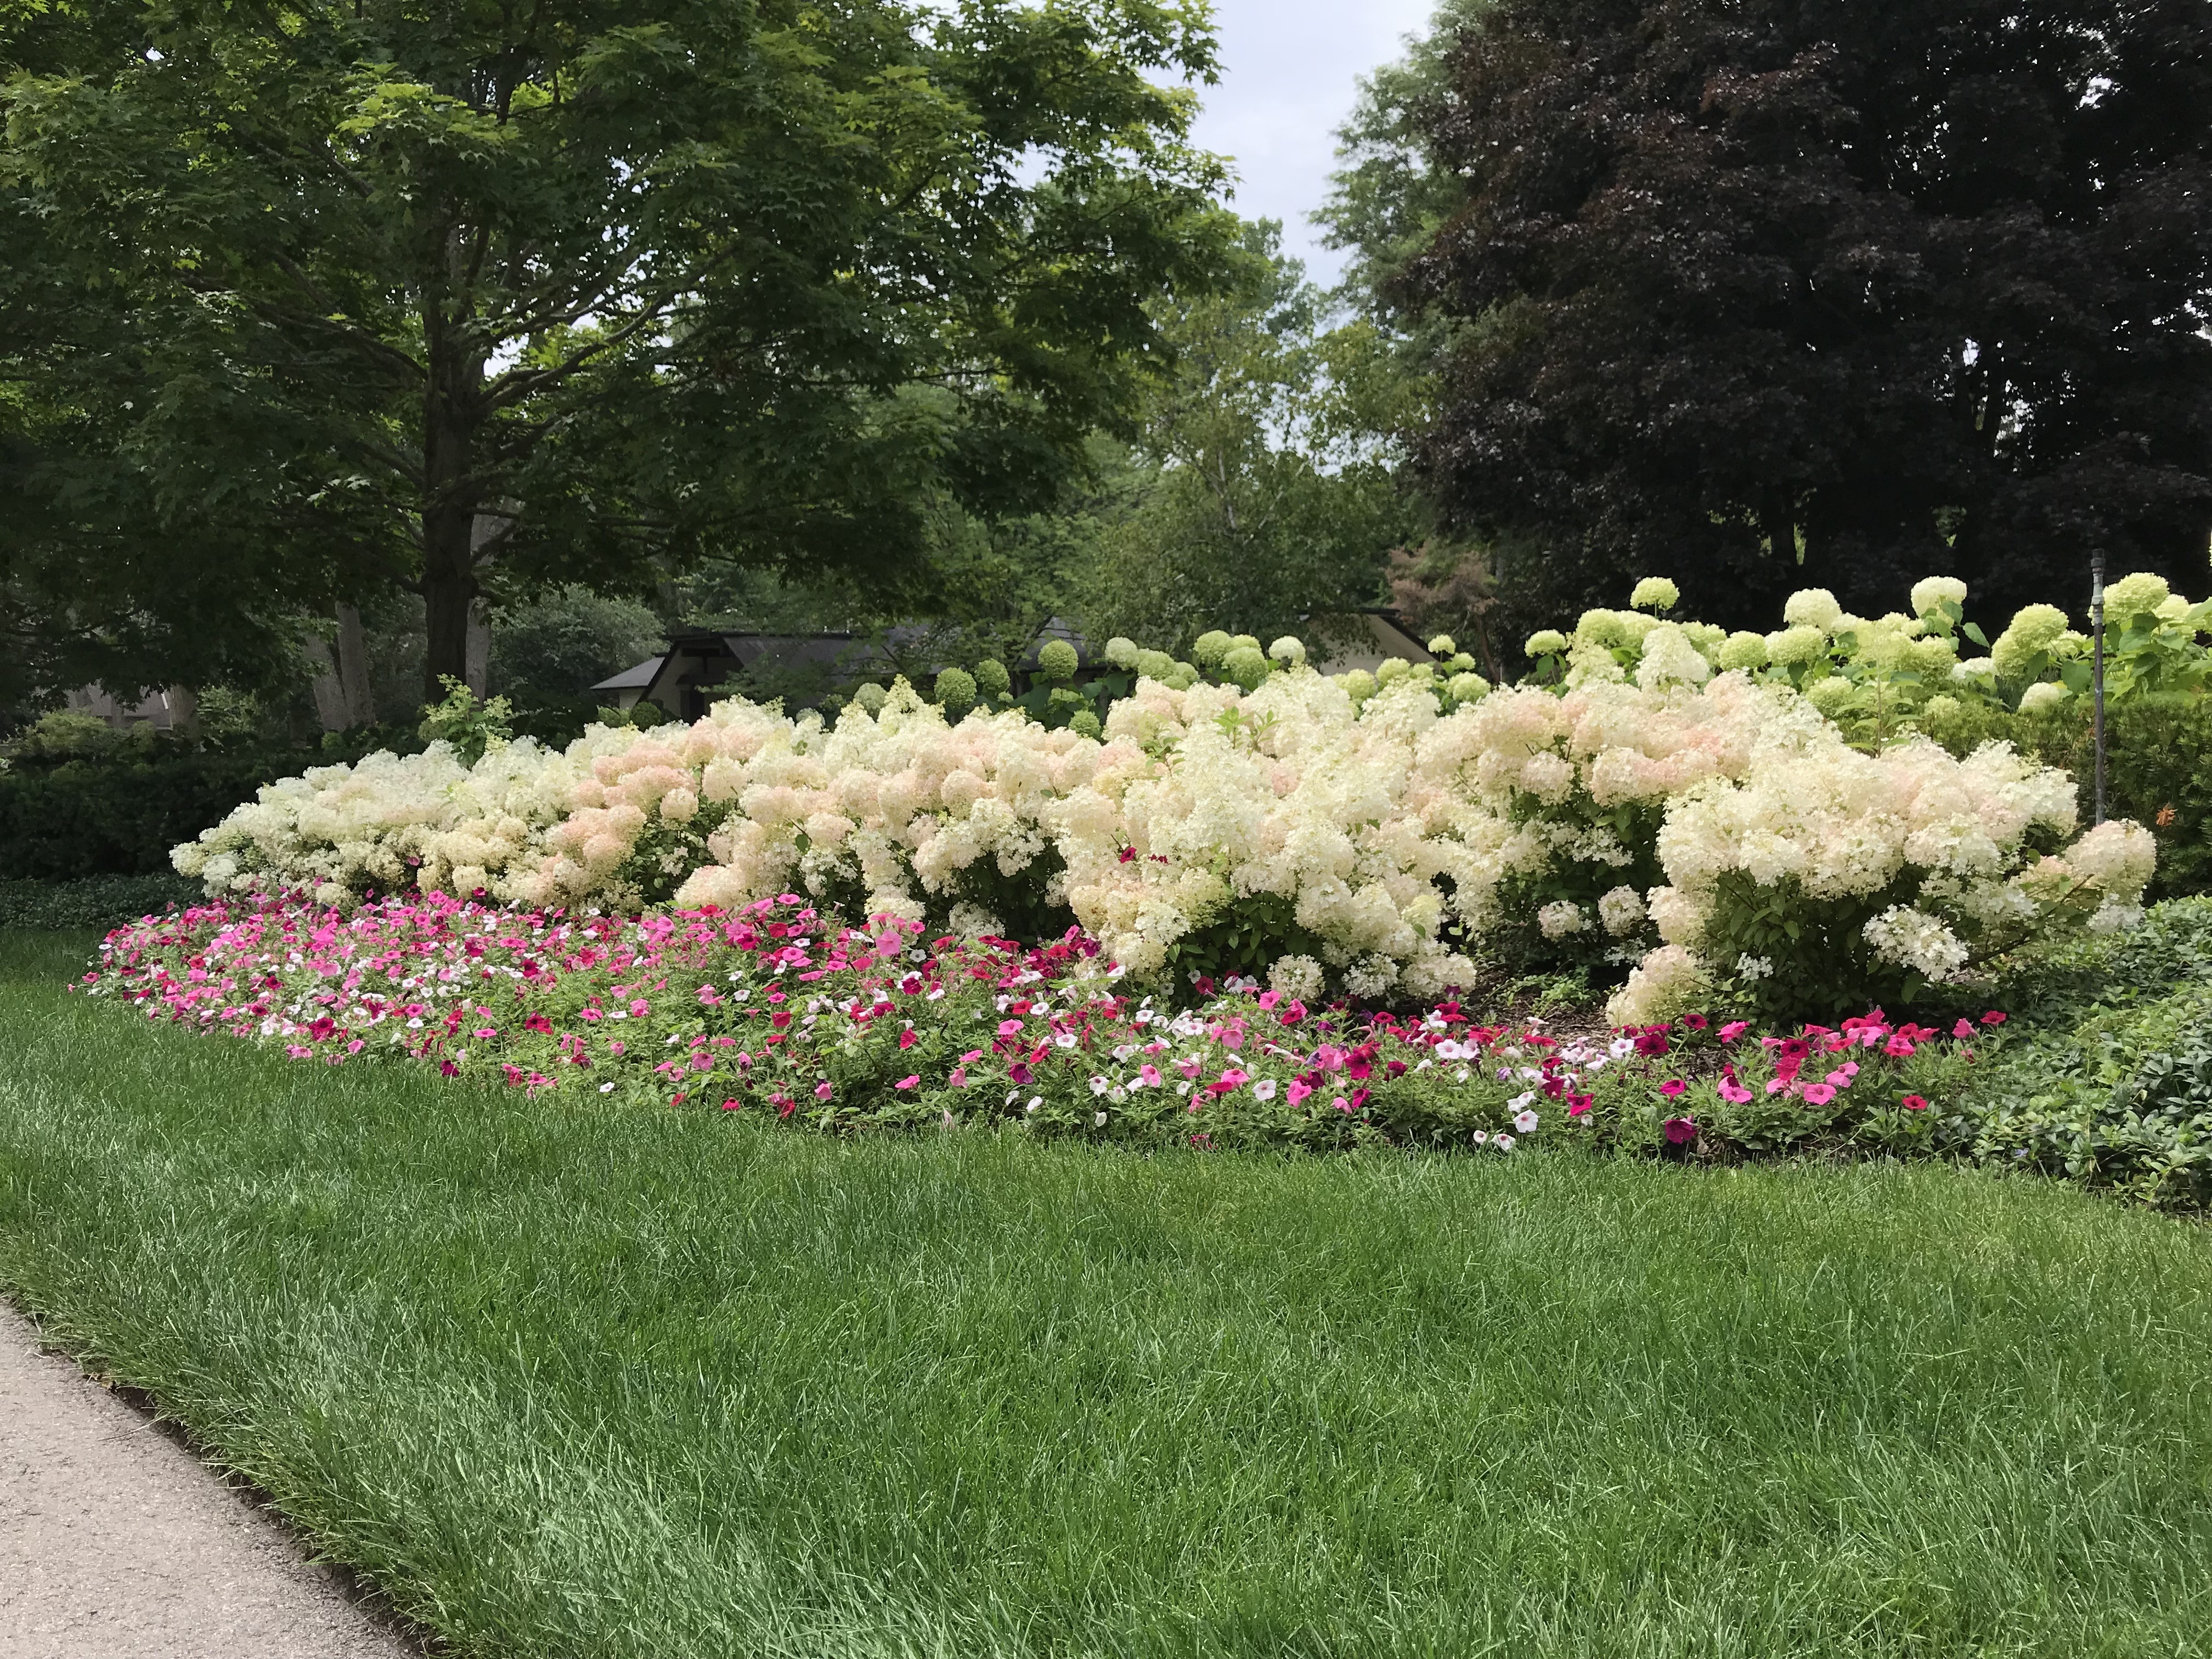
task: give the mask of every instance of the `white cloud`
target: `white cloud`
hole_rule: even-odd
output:
[[[1401,55],[1406,35],[1426,28],[1434,0],[1366,0],[1358,5],[1317,0],[1215,0],[1222,65],[1222,82],[1200,91],[1206,105],[1195,127],[1199,143],[1232,157],[1238,179],[1234,207],[1245,216],[1283,220],[1285,252],[1307,260],[1310,274],[1324,283],[1336,279],[1343,255],[1322,246],[1307,216],[1323,202],[1334,161],[1335,130],[1352,109],[1358,77]]]

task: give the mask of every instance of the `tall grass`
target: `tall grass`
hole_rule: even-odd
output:
[[[704,1113],[627,1113],[455,1087],[410,1071],[326,1070],[149,1027],[53,989],[73,947],[17,941],[0,950],[0,1276],[65,1344],[153,1395],[322,1542],[463,1653],[638,1656],[1051,1655],[2196,1655],[2212,1626],[2212,1234],[2045,1185],[1941,1168],[1689,1170],[1562,1155],[1454,1159],[1160,1156],[967,1134],[842,1144]]]

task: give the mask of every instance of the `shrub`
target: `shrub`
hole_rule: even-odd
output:
[[[2073,782],[1999,741],[1941,747],[1921,727],[2058,720],[2074,645],[2061,617],[2022,613],[1993,658],[1960,680],[1961,585],[1933,578],[1913,589],[1916,617],[1853,618],[1823,589],[1792,595],[1780,629],[1761,640],[1631,610],[1591,610],[1548,646],[1536,683],[1498,690],[1457,659],[1325,679],[1302,661],[1297,641],[1209,632],[1193,648],[1215,681],[1133,647],[1134,684],[1040,685],[1009,706],[1002,665],[984,662],[973,677],[997,713],[931,710],[904,684],[866,688],[830,729],[733,699],[700,722],[652,733],[593,728],[562,754],[519,743],[468,769],[468,750],[287,782],[177,854],[218,892],[312,884],[326,900],[393,886],[477,891],[524,903],[743,903],[795,884],[821,900],[966,931],[1052,932],[1079,921],[1133,973],[1184,964],[1316,960],[1330,984],[1363,998],[1471,984],[1485,961],[1509,970],[1576,969],[1626,981],[1610,1007],[1616,1020],[1648,1024],[1717,993],[1781,1020],[1876,1000],[1929,1011],[1972,995],[1984,962],[2059,924],[2118,930],[2132,921],[2157,849],[2140,826],[2116,823],[2068,848],[2078,813]],[[2139,655],[2186,651],[2201,609],[2143,593],[2158,623]],[[1642,603],[1661,608],[1666,586],[1642,583]]]
[[[521,740],[465,767],[448,745],[288,779],[177,854],[218,892],[312,885],[327,902],[374,889],[477,892],[528,904],[744,903],[795,886],[854,913],[892,913],[961,933],[1050,933],[1079,921],[1130,971],[1147,975],[1233,937],[1252,966],[1316,955],[1333,982],[1361,997],[1471,985],[1480,970],[1463,949],[1515,939],[1571,955],[1587,937],[1637,966],[1614,1012],[1646,1024],[1722,985],[1777,1016],[1877,991],[1917,996],[2063,915],[2121,926],[2148,871],[2148,837],[2115,825],[2060,860],[2042,858],[2072,825],[2071,785],[1993,749],[1960,763],[1925,741],[1863,756],[1788,690],[1728,674],[1695,689],[1646,671],[1644,686],[1598,678],[1559,694],[1526,687],[1451,708],[1428,668],[1398,674],[1355,708],[1345,686],[1300,666],[1272,673],[1257,691],[1143,682],[1112,709],[1101,740],[1007,712],[948,723],[901,682],[874,715],[857,704],[833,728],[733,700],[696,724],[649,732],[598,728],[560,755]]]
[[[2124,935],[2054,937],[2004,963],[2011,1019],[1943,1128],[1959,1150],[1998,1166],[2059,1175],[2166,1208],[2202,1208],[2212,1201],[2212,899],[2194,897],[2154,906],[2141,927]]]
[[[172,874],[136,876],[94,876],[63,881],[0,880],[0,928],[107,931],[170,908],[193,906],[202,896],[200,884]]]
[[[425,707],[417,735],[424,744],[442,743],[450,745],[465,764],[472,764],[489,750],[505,744],[513,737],[513,707],[504,696],[480,699],[465,683],[451,676],[440,677],[447,696],[439,703]]]
[[[301,765],[300,755],[259,750],[240,753],[210,751],[71,761],[44,768],[19,764],[0,775],[0,879],[61,881],[98,876],[168,873],[173,847],[253,799],[264,780]]]
[[[2156,837],[2160,865],[2149,894],[2155,900],[2212,890],[2212,703],[2202,696],[2164,695],[2109,702],[2107,721],[2107,795],[2111,815],[2144,823]],[[2087,698],[2074,696],[2047,710],[2010,710],[1992,703],[1966,704],[1951,698],[1921,716],[1923,728],[1954,754],[1964,755],[1984,742],[2004,741],[2045,764],[2066,769],[2080,781],[2086,797],[2094,767],[2092,706]]]
[[[149,754],[158,739],[150,724],[120,732],[99,716],[70,710],[55,710],[47,712],[6,746],[14,757],[25,761],[53,763],[106,757],[129,748]]]

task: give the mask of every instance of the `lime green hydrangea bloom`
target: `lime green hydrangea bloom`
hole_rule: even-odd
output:
[[[2160,606],[2173,596],[2167,580],[2153,574],[2137,572],[2126,576],[2106,587],[2105,597],[2106,617],[2109,625],[2120,626],[2136,615],[2156,615]]]
[[[2066,613],[2054,606],[2038,603],[2022,608],[1992,646],[1991,655],[1997,674],[2008,679],[2027,678],[2033,657],[2050,649],[2069,629]]]
[[[1968,590],[1967,583],[1955,577],[1936,576],[1923,579],[1912,586],[1910,595],[1910,602],[1914,616],[1923,617],[1942,614],[1942,607],[1945,601],[1963,606]]]
[[[1724,670],[1737,671],[1753,670],[1766,665],[1770,654],[1766,638],[1754,632],[1745,630],[1728,635],[1715,653],[1717,665]]]
[[[1826,632],[1833,631],[1843,620],[1842,608],[1832,592],[1823,587],[1796,591],[1785,603],[1783,619],[1791,627],[1809,627]]]
[[[1806,698],[1823,714],[1833,719],[1851,701],[1855,689],[1850,682],[1838,676],[1829,675],[1811,682],[1805,689]]]
[[[1820,627],[1810,624],[1797,624],[1767,635],[1765,643],[1770,659],[1776,664],[1789,666],[1808,665],[1826,653],[1828,637]]]

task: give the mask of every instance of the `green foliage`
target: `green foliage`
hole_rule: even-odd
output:
[[[975,708],[978,699],[979,689],[976,678],[963,669],[949,668],[939,673],[935,684],[936,700],[942,707],[948,721],[957,723]]]
[[[1158,308],[1164,333],[1176,352],[1176,370],[1147,404],[1133,451],[1143,470],[1123,509],[1106,522],[1079,605],[1094,633],[1175,645],[1224,621],[1269,639],[1377,602],[1388,551],[1408,534],[1413,522],[1395,476],[1395,433],[1407,412],[1386,343],[1369,323],[1331,325],[1327,302],[1279,249],[1279,227],[1266,222],[1245,227],[1237,288],[1221,298],[1184,295]]]
[[[271,726],[270,711],[253,691],[222,685],[204,686],[197,694],[197,722],[200,741],[218,747],[229,747],[261,741]]]
[[[1704,952],[1720,971],[1726,1006],[1766,1024],[1832,1018],[1839,1008],[1880,1007],[1925,1018],[1957,1010],[1962,993],[1957,988],[1933,986],[1921,975],[1881,960],[1863,932],[1867,921],[1912,896],[1911,879],[1875,894],[1824,899],[1808,898],[1794,877],[1762,885],[1738,870],[1721,877],[1712,920],[1701,943]]]
[[[173,874],[88,876],[55,881],[0,878],[0,929],[108,931],[173,906],[185,907],[200,902],[204,893],[201,882]]]
[[[594,717],[598,723],[610,726],[647,729],[665,722],[669,718],[656,702],[642,699],[628,708],[602,707],[594,710]]]
[[[131,741],[131,738],[96,715],[66,710],[55,710],[44,714],[27,730],[6,745],[14,758],[33,762],[99,757],[115,753]]]
[[[441,679],[447,696],[442,702],[424,707],[417,736],[425,743],[444,741],[451,744],[464,764],[473,765],[489,749],[502,746],[513,738],[513,707],[503,696],[481,700],[466,684],[449,676]]]
[[[2066,1177],[2165,1208],[2200,1208],[2212,1205],[2212,901],[2196,899],[2159,907],[2139,936],[2084,945],[2031,967],[2026,975],[2039,1018],[2007,1037],[1976,1079],[1957,1130],[1978,1158]]]
[[[2107,789],[2110,816],[2131,818],[2150,830],[2158,842],[2159,865],[2150,891],[2154,898],[2174,897],[2212,890],[2212,701],[2200,696],[2110,700],[2107,715]],[[2094,760],[2092,708],[2088,699],[2076,697],[2049,710],[2021,714],[1988,703],[1953,702],[1923,714],[1917,723],[1953,753],[1963,756],[1984,741],[2006,741],[2040,761],[2069,770],[2081,788],[2085,822],[2090,807]]]
[[[569,582],[621,592],[714,553],[793,568],[899,568],[943,504],[992,514],[1037,509],[1078,470],[1091,432],[1126,415],[1159,347],[1150,303],[1216,284],[1226,254],[1221,163],[1188,143],[1194,100],[1174,84],[1214,72],[1204,12],[1135,0],[915,10],[888,0],[827,8],[628,0],[435,11],[374,0],[342,9],[14,8],[1,17],[0,288],[0,475],[22,509],[0,519],[7,568],[38,576],[26,625],[52,629],[68,574],[82,571],[101,623],[139,601],[234,635],[349,592],[405,586],[427,600],[427,675],[461,675],[470,604]]]
[[[1215,915],[1167,947],[1167,994],[1177,1000],[1202,1000],[1206,994],[1194,991],[1200,980],[1218,987],[1232,977],[1245,977],[1266,986],[1271,964],[1285,955],[1302,955],[1321,961],[1324,950],[1322,940],[1297,922],[1294,901],[1279,895],[1263,893],[1237,896],[1223,905]]]
[[[491,619],[488,688],[512,702],[514,732],[558,745],[579,735],[596,714],[590,686],[663,650],[664,624],[653,611],[633,600],[607,598],[572,585],[509,606]]]
[[[260,750],[234,752],[167,753],[71,761],[49,767],[17,766],[0,775],[0,878],[58,881],[94,876],[164,874],[170,870],[169,852],[257,794],[260,785],[319,762],[323,756]]]

